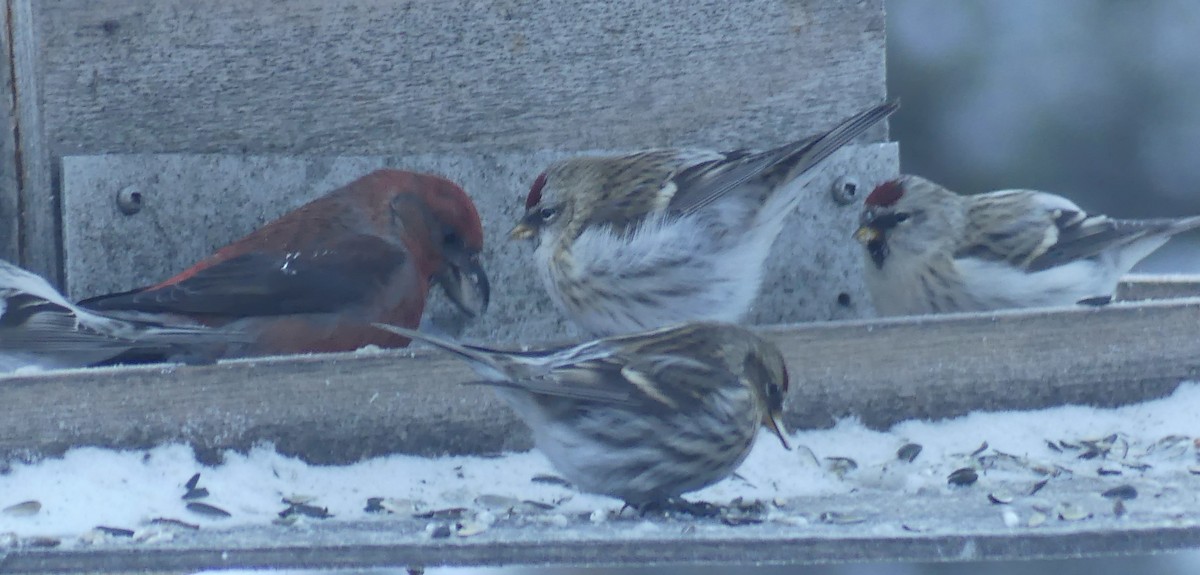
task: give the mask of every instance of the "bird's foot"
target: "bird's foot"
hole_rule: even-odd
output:
[[[702,501],[693,502],[680,498],[671,498],[667,500],[645,503],[637,505],[627,503],[626,506],[635,509],[643,516],[652,514],[657,515],[685,515],[693,517],[707,518],[721,516],[722,506]]]

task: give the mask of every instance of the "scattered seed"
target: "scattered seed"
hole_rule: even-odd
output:
[[[563,478],[557,476],[545,474],[539,474],[531,477],[531,482],[536,483],[550,485],[555,485],[568,488],[572,488],[573,487],[571,483]]]
[[[846,457],[838,457],[826,457],[827,465],[829,470],[840,478],[852,471],[858,468],[858,464],[854,459]]]
[[[1129,500],[1136,499],[1138,495],[1136,488],[1133,485],[1125,484],[1110,489],[1103,492],[1102,496],[1106,498],[1120,500]]]
[[[989,493],[987,497],[990,502],[994,504],[1011,504],[1015,497],[1009,492],[1003,490],[999,490],[994,492]]]
[[[977,449],[970,454],[971,457],[974,457],[982,453],[987,450],[989,446],[987,441],[984,441]]]
[[[448,525],[444,524],[440,524],[431,531],[430,536],[435,539],[441,539],[451,537],[452,531]]]
[[[380,506],[387,512],[397,514],[402,514],[413,513],[419,511],[418,505],[414,501],[407,499],[389,498],[385,498],[380,502]]]
[[[1010,508],[1007,508],[1002,511],[1002,519],[1005,525],[1010,528],[1014,528],[1018,526],[1020,522],[1020,519],[1018,514]]]
[[[212,518],[224,518],[233,516],[230,513],[218,507],[206,503],[193,501],[186,504],[186,509],[200,515]]]
[[[1070,443],[1064,440],[1059,440],[1059,446],[1064,449],[1077,450],[1081,448],[1080,446],[1072,443]]]
[[[123,537],[132,538],[134,534],[134,531],[129,529],[104,526],[97,526],[95,529],[100,532],[113,537]]]
[[[557,505],[549,503],[532,500],[524,500],[520,503],[528,508],[532,508],[532,510],[540,512],[552,510],[557,508]]]
[[[1045,523],[1048,519],[1047,515],[1039,511],[1034,511],[1031,515],[1027,523],[1028,527],[1037,527]]]
[[[324,507],[320,507],[305,503],[294,503],[278,514],[279,518],[286,518],[290,516],[296,515],[320,519],[326,519],[334,516],[328,512],[328,508]]]
[[[511,509],[520,505],[522,500],[515,498],[506,496],[489,494],[484,494],[474,498],[474,503],[486,509]]]
[[[1142,472],[1152,469],[1151,465],[1143,463],[1126,463],[1122,462],[1121,465],[1127,468]]]
[[[1061,454],[1064,450],[1052,441],[1047,439],[1048,440],[1044,440],[1047,447],[1053,451]]]
[[[1057,510],[1057,514],[1060,520],[1067,521],[1077,521],[1086,519],[1091,517],[1091,513],[1076,505],[1069,503],[1061,503]]]
[[[281,498],[282,502],[289,505],[299,505],[311,503],[311,502],[316,500],[316,496],[304,495],[291,495]]]
[[[186,501],[206,498],[210,494],[206,488],[190,488],[181,498]]]
[[[416,513],[412,516],[416,518],[429,519],[435,518],[440,519],[451,519],[456,520],[464,517],[468,509],[459,507],[457,508],[449,508]]]
[[[24,517],[36,515],[40,510],[42,506],[40,502],[36,500],[29,500],[6,507],[2,511],[4,514],[17,517]]]
[[[724,524],[730,526],[736,526],[758,524],[764,522],[761,516],[736,514],[732,515],[722,515],[720,520]]]
[[[1122,475],[1123,473],[1122,471],[1114,469],[1109,469],[1101,467],[1097,471],[1098,475],[1103,476],[1111,476]]]
[[[1123,500],[1117,498],[1113,505],[1113,514],[1117,517],[1122,517],[1127,514],[1127,510]]]
[[[1194,465],[1187,468],[1189,473],[1193,475],[1200,475],[1200,465]]]
[[[1031,496],[1036,494],[1044,488],[1048,483],[1050,479],[1044,479],[1035,483],[1030,490],[1029,493]]]
[[[201,474],[197,471],[185,484],[185,488],[190,491],[194,489],[198,486],[198,482]]]
[[[845,525],[862,523],[866,521],[866,517],[862,516],[834,511],[827,511],[821,513],[817,518],[823,523],[839,525]]]
[[[171,518],[163,518],[155,518],[150,521],[151,524],[160,525],[165,525],[192,530],[199,530],[201,526],[180,520]]]
[[[53,537],[38,536],[27,538],[22,540],[22,544],[25,546],[39,548],[53,548],[58,546],[61,544],[61,540]]]
[[[978,479],[978,473],[972,468],[966,467],[953,471],[948,477],[948,482],[950,485],[961,486],[968,486],[974,484]]]
[[[469,537],[483,532],[487,530],[489,526],[483,523],[469,521],[456,524],[455,535],[462,537]]]
[[[897,458],[902,461],[909,462],[913,462],[923,449],[921,445],[914,443],[908,443],[897,450]]]
[[[796,444],[793,448],[797,455],[798,456],[803,456],[812,462],[814,466],[821,467],[820,460],[812,450],[812,449],[805,445],[801,444]]]
[[[383,502],[384,498],[380,497],[369,497],[366,505],[364,508],[364,512],[369,513],[383,513],[388,511],[380,504]]]

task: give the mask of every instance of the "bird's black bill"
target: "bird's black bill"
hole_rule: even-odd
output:
[[[866,248],[873,262],[878,268],[882,268],[886,259],[890,253],[886,242],[881,235],[876,239],[872,240],[867,243]]]
[[[486,311],[490,297],[490,285],[485,272],[477,257],[458,250],[448,250],[445,254],[445,264],[435,278],[447,295],[461,311],[471,317],[476,317]]]

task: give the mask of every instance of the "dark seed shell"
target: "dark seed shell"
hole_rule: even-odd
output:
[[[948,483],[952,485],[961,486],[968,486],[974,484],[978,479],[978,473],[972,468],[966,467],[953,471],[948,477]]]
[[[194,500],[206,498],[209,494],[208,490],[205,488],[190,488],[182,497],[183,500]]]
[[[381,504],[384,498],[380,497],[369,497],[363,512],[372,513],[383,513],[387,511]]]
[[[193,501],[186,504],[186,509],[200,515],[212,518],[224,518],[233,516],[230,513],[218,507],[206,503]]]
[[[564,487],[571,488],[572,484],[568,481],[560,477],[552,475],[543,474],[539,474],[531,477],[531,482],[535,483],[551,485],[556,485]]]
[[[919,455],[924,448],[919,444],[913,443],[908,443],[897,450],[897,459],[912,463]]]
[[[104,526],[96,526],[96,530],[111,536],[118,537],[133,537],[134,531],[129,529]]]
[[[191,530],[200,530],[200,525],[189,523],[181,520],[170,518],[163,518],[155,518],[150,521],[151,524],[175,526]]]
[[[1138,493],[1135,487],[1129,484],[1125,484],[1110,489],[1103,492],[1102,496],[1106,498],[1120,500],[1128,500],[1137,499]]]
[[[200,477],[200,472],[196,472],[185,484],[185,488],[190,491],[196,488],[198,484]]]

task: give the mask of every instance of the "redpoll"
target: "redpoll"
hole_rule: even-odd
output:
[[[384,329],[432,344],[465,359],[486,384],[494,385],[533,432],[535,443],[561,474],[582,490],[615,497],[635,506],[660,503],[720,481],[734,472],[750,451],[760,426],[768,427],[788,447],[779,421],[788,382],[786,366],[777,347],[750,331],[729,324],[693,323],[649,332],[601,339],[571,346],[528,352],[509,352],[451,342],[406,329],[380,325]]]
[[[0,261],[0,373],[30,367],[47,369],[89,366],[131,356],[144,360],[199,360],[212,353],[216,347],[239,336],[201,326],[169,326],[156,323],[123,321],[85,310],[73,305],[41,277],[4,261]]]
[[[393,170],[378,170],[295,210],[227,246],[174,277],[151,287],[86,300],[83,305],[100,310],[186,317],[210,325],[228,325],[255,336],[252,344],[229,348],[227,356],[354,350],[371,343],[385,348],[405,346],[409,340],[374,329],[370,323],[379,321],[414,327],[420,323],[430,285],[437,282],[463,311],[473,316],[486,309],[489,283],[477,259],[483,240],[480,218],[471,200],[459,186],[440,177]]]
[[[551,299],[582,329],[596,335],[625,333],[695,320],[738,322],[748,311],[760,286],[765,262],[774,241],[821,161],[896,110],[899,104],[887,103],[853,116],[827,132],[763,152],[661,149],[616,156],[572,158],[553,164],[535,180],[526,199],[527,212],[511,233],[513,238],[536,240],[535,263]]]
[[[1119,220],[1088,214],[1066,198],[1032,190],[1007,190],[963,197],[918,176],[906,175],[878,186],[866,199],[856,237],[866,248],[866,282],[878,313],[888,315],[991,310],[1006,308],[1070,305],[1079,302],[1112,299],[1120,278],[1142,259],[1166,243],[1171,235],[1200,226],[1200,217],[1146,220]]]

